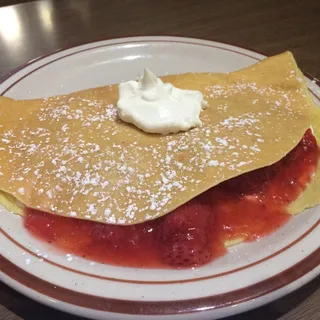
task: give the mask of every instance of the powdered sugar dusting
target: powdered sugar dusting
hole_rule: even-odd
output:
[[[270,147],[273,151],[271,157],[275,161],[283,152],[283,129],[288,130],[288,126],[281,127],[283,123],[291,122],[289,134],[294,135],[298,118],[302,113],[296,108],[290,90],[282,93],[280,88],[265,87],[253,82],[239,83],[227,86],[219,85],[206,86],[203,92],[210,106],[201,113],[203,126],[182,133],[164,136],[144,134],[137,129],[123,123],[118,119],[115,106],[116,98],[109,100],[103,90],[113,92],[117,87],[108,87],[91,91],[86,94],[73,95],[46,99],[40,105],[21,120],[22,115],[17,115],[16,124],[11,128],[0,128],[0,152],[4,162],[11,167],[9,180],[9,189],[20,197],[30,195],[35,206],[47,211],[67,216],[94,220],[106,223],[129,224],[156,218],[171,209],[195,196],[198,192],[224,180],[252,168],[252,163],[259,163],[260,159],[270,158]],[[275,125],[277,116],[281,121]],[[237,100],[229,98],[237,96]]]

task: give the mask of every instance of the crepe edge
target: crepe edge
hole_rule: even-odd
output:
[[[301,194],[294,202],[290,203],[287,209],[289,214],[296,215],[306,209],[314,207],[320,204],[320,162],[319,160],[317,168],[314,174],[312,179],[305,189]],[[312,125],[312,130],[317,142],[320,141],[320,107],[316,105],[311,93],[307,87],[306,90],[306,94],[312,105],[310,112],[310,114]],[[304,77],[301,71],[299,69],[300,76]]]

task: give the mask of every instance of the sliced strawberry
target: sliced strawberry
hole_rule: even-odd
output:
[[[211,210],[209,206],[196,200],[191,200],[188,204],[182,206],[163,218],[163,221],[159,235],[159,246],[161,259],[170,266],[181,267],[185,267],[198,266],[207,263],[211,258],[211,252],[209,246],[208,224],[211,216]]]
[[[231,179],[226,181],[219,186],[224,190],[240,195],[247,194],[258,193],[262,191],[267,183],[275,177],[281,168],[281,162],[278,162],[272,165],[252,171]]]
[[[182,241],[184,241],[193,242],[203,246],[208,242],[208,233],[206,228],[201,229],[197,228],[189,228],[188,230],[168,233],[164,233],[162,234],[162,238],[161,240],[162,244],[168,244],[176,243]]]
[[[301,142],[303,146],[308,148],[309,149],[316,149],[317,147],[317,142],[315,137],[312,133],[311,129],[308,129],[304,135],[302,140]]]
[[[162,260],[166,263],[171,266],[182,268],[198,266],[205,264],[211,260],[212,255],[209,247],[207,242],[203,243],[203,236],[199,238],[201,239],[190,237],[190,233],[175,235],[175,241],[165,242],[161,245],[161,249],[160,253]]]
[[[311,130],[309,128],[304,135],[302,139],[296,147],[291,151],[288,154],[283,160],[286,163],[296,161],[301,157],[305,157],[307,152],[312,152],[316,149],[318,148],[316,139],[313,135]]]
[[[162,233],[164,238],[172,234],[183,232],[185,232],[191,228],[206,229],[208,221],[208,219],[211,214],[211,208],[207,205],[199,202],[197,198],[190,201],[186,204],[181,206],[175,210],[171,213],[163,217],[162,228]]]

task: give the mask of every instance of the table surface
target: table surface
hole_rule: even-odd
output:
[[[12,5],[0,8],[0,78],[16,67],[40,55],[50,53],[61,48],[101,39],[142,35],[172,35],[202,38],[234,44],[271,55],[290,50],[294,53],[300,67],[320,79],[320,21],[319,17],[320,7],[320,0],[297,1],[293,0],[241,0],[183,0],[170,1],[130,0],[51,0],[38,1],[0,0],[0,5]],[[258,319],[263,320],[301,320],[320,320],[320,277],[294,293],[261,308],[228,319],[231,320]],[[0,319],[16,320],[21,319],[81,319],[45,307],[26,298],[0,283]]]

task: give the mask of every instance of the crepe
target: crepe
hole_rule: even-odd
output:
[[[295,215],[303,211],[304,209],[313,207],[320,204],[320,165],[318,164],[316,171],[314,174],[313,178],[301,195],[293,202],[288,206],[288,212],[293,215]],[[319,146],[320,138],[320,108],[315,105],[311,109],[312,126],[311,127],[313,131],[313,136],[314,134]]]
[[[179,88],[202,91],[208,107],[201,113],[202,126],[182,133],[163,136],[155,134],[148,134],[131,125],[124,123],[117,117],[116,106],[118,95],[118,86],[114,85],[43,99],[18,101],[8,98],[0,97],[0,188],[2,195],[0,202],[16,213],[22,214],[22,205],[59,215],[113,224],[134,224],[157,218],[170,212],[211,187],[236,176],[277,162],[296,146],[305,132],[313,123],[312,114],[317,113],[302,76],[290,52],[266,59],[253,66],[229,74],[191,73],[161,77]],[[313,200],[307,204],[312,205]]]

